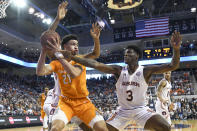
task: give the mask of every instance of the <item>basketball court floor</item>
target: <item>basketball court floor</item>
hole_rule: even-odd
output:
[[[197,120],[183,120],[179,121],[173,121],[174,125],[173,129],[171,130],[174,131],[197,131]],[[19,128],[5,129],[1,129],[1,131],[43,131],[42,128],[43,127],[28,127],[24,128]],[[132,125],[128,125],[124,131],[142,131],[142,128],[136,126],[131,124]],[[80,129],[74,125],[68,125],[67,129],[64,131],[80,131],[82,130],[78,130]]]

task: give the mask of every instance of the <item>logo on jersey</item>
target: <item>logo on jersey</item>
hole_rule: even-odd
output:
[[[136,82],[130,81],[132,82],[122,82],[122,86],[133,86],[140,87],[140,84]]]
[[[137,72],[136,75],[137,76],[139,77],[141,74],[140,72]]]

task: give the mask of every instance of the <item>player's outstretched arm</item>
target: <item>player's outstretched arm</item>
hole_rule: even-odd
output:
[[[100,25],[99,27],[98,23],[94,23],[93,22],[92,27],[90,31],[90,33],[94,41],[94,47],[93,51],[87,54],[81,56],[84,58],[88,58],[95,59],[99,57],[100,55],[100,38],[99,40],[101,30]]]
[[[76,56],[72,56],[72,54],[70,57],[72,60],[85,66],[93,68],[105,73],[112,74],[116,74],[114,75],[119,76],[121,72],[122,67],[121,66],[113,65],[107,65],[96,61],[96,60],[85,58],[81,58]]]
[[[152,74],[161,74],[165,72],[176,70],[179,66],[180,60],[180,49],[182,37],[181,38],[180,32],[175,31],[172,35],[171,38],[171,45],[173,48],[173,56],[171,62],[172,63],[167,64],[157,65],[149,66],[145,67],[145,71],[144,69],[145,72],[144,72],[146,80],[147,79],[149,79]]]
[[[50,26],[48,30],[52,30],[55,31],[61,19],[62,20],[66,15],[67,11],[66,6],[67,8],[68,2],[66,1],[64,2],[63,2],[60,4],[59,4],[56,18],[55,19],[51,26]]]

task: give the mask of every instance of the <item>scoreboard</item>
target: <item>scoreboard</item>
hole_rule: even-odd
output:
[[[166,47],[164,48],[159,48],[151,49],[147,49],[143,51],[143,55],[144,59],[154,59],[158,58],[171,57],[172,55],[172,48],[170,47]]]

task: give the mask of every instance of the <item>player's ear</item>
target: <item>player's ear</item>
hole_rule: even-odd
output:
[[[137,56],[136,59],[137,61],[139,58],[139,54],[135,55]]]

